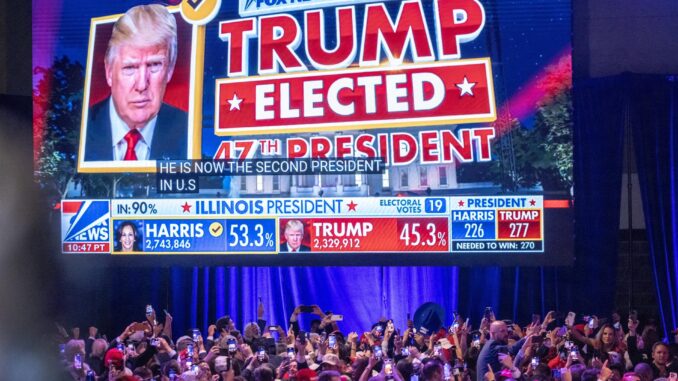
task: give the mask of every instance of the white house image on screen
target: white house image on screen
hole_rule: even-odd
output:
[[[416,159],[411,165],[387,167],[383,174],[356,174],[292,175],[262,176],[244,176],[234,177],[231,182],[231,197],[252,197],[270,195],[288,195],[294,197],[317,197],[384,196],[415,193],[423,195],[433,191],[443,193],[447,190],[458,189],[456,163],[448,163],[428,165],[420,165]],[[336,134],[349,134],[358,135],[366,131],[359,131],[309,133],[300,135],[307,138],[313,136],[326,136],[331,138]],[[412,134],[416,133],[416,129],[408,129]]]

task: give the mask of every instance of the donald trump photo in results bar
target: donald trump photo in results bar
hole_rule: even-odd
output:
[[[134,6],[118,19],[113,28],[104,59],[106,81],[110,89],[110,96],[89,108],[85,152],[85,161],[120,161],[182,159],[187,159],[188,113],[162,102],[168,84],[172,77],[177,57],[177,24],[174,16],[161,4]]]
[[[285,224],[284,231],[285,243],[281,243],[280,248],[280,252],[309,252],[311,251],[310,247],[302,244],[304,236],[304,225],[301,221],[297,220],[290,220]]]

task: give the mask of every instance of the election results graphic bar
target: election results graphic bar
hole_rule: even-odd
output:
[[[256,254],[287,255],[335,253],[430,253],[449,254],[483,252],[544,253],[544,201],[542,196],[456,196],[446,197],[316,198],[298,199],[281,198],[203,199],[90,200],[86,201],[64,200],[62,204],[62,249],[64,253],[136,254]]]

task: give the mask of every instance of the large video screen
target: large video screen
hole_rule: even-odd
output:
[[[567,265],[573,258],[573,211],[571,65],[571,5],[569,1],[449,0],[235,0],[133,1],[33,0],[33,60],[35,175],[58,216],[52,220],[61,228],[60,250],[65,256],[104,258],[162,257],[163,261],[215,262],[226,264],[422,264]]]

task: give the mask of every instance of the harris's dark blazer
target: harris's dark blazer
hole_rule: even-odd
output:
[[[158,113],[153,137],[150,143],[150,160],[165,160],[169,159],[182,160],[187,159],[188,132],[188,113],[163,103]],[[111,123],[110,116],[110,97],[91,107],[88,113],[87,134],[85,145],[85,161],[114,161]]]

